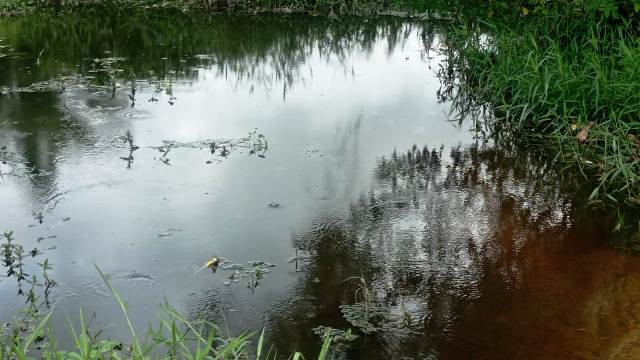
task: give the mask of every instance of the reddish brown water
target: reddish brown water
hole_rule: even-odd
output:
[[[495,238],[501,254],[487,261],[479,286],[481,298],[463,305],[453,336],[443,342],[443,358],[462,359],[525,359],[634,359],[640,357],[640,305],[637,300],[640,295],[640,267],[636,258],[624,255],[610,248],[606,243],[609,233],[593,222],[579,222],[573,227],[547,227],[538,223],[530,224],[525,214],[513,208],[515,204],[509,203],[502,206],[499,213],[500,226]],[[521,241],[515,237],[524,228],[530,228],[533,232]]]

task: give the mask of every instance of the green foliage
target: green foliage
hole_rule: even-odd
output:
[[[640,11],[640,0],[542,0],[530,0],[523,3],[523,15],[528,14],[530,9],[533,13],[540,13],[544,14],[555,13],[569,13],[576,17],[580,17],[584,20],[593,18],[609,20],[616,20],[637,18]]]
[[[612,19],[629,18],[635,16],[640,10],[640,0],[583,0],[584,4],[583,5],[588,12],[601,16],[607,19]]]
[[[509,27],[492,25],[488,39],[482,36],[478,26],[464,26],[456,41],[460,52],[450,60],[465,85],[470,86],[479,97],[478,102],[488,101],[497,117],[493,122],[494,129],[500,129],[506,139],[524,138],[552,145],[557,153],[556,158],[566,168],[574,167],[596,183],[591,195],[593,201],[620,206],[624,203],[633,207],[640,205],[640,107],[640,40],[636,35],[636,28],[629,22],[613,24],[606,20],[589,22],[557,14],[542,16],[516,30]]]
[[[264,329],[253,352],[250,346],[254,333],[244,333],[235,337],[222,337],[218,328],[213,324],[202,321],[189,321],[174,307],[166,301],[160,307],[159,323],[157,327],[150,326],[145,338],[141,338],[137,335],[129,318],[127,305],[100,269],[96,266],[97,270],[119,306],[130,330],[131,344],[125,344],[114,340],[100,338],[100,332],[92,335],[81,310],[79,327],[74,327],[69,319],[69,330],[73,340],[73,348],[64,350],[59,348],[55,339],[55,331],[49,321],[53,310],[42,316],[32,307],[28,307],[24,315],[17,320],[13,327],[4,333],[0,333],[0,359],[32,360],[37,358],[49,360],[133,360],[162,359],[215,360],[250,359],[254,353],[256,359],[275,359],[277,355],[270,350],[263,358]],[[317,360],[327,359],[333,337],[327,329]],[[290,356],[294,359],[305,359],[301,353],[297,352]]]
[[[28,13],[37,10],[51,10],[55,11],[76,9],[85,7],[106,6],[111,8],[170,9],[186,13],[204,10],[210,11],[259,12],[267,11],[286,12],[303,12],[316,14],[335,15],[353,14],[358,15],[372,15],[389,10],[396,10],[413,12],[426,10],[428,1],[422,0],[143,0],[139,1],[129,0],[101,0],[96,2],[88,0],[46,0],[42,1],[28,0],[0,0],[0,15],[18,15]]]

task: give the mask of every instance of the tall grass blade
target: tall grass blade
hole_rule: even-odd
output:
[[[144,355],[140,346],[139,341],[132,323],[128,315],[128,307],[127,305],[98,266],[93,262],[94,266],[100,275],[102,279],[107,286],[113,297],[115,298],[123,313],[127,322],[132,338],[134,348],[135,352],[137,352],[140,359],[144,359]]]

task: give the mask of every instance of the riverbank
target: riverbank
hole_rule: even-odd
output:
[[[554,158],[560,171],[573,171],[594,183],[589,196],[592,205],[604,207],[620,214],[616,230],[626,227],[638,228],[637,209],[640,203],[640,41],[638,35],[638,10],[623,9],[622,4],[615,12],[605,13],[601,10],[572,6],[539,9],[537,13],[523,8],[522,20],[516,25],[493,21],[460,21],[451,42],[457,52],[450,52],[449,63],[452,72],[450,82],[455,79],[465,94],[472,94],[472,99],[459,97],[454,99],[454,108],[468,110],[470,100],[474,109],[488,103],[491,115],[487,122],[493,137],[504,143],[512,143],[546,149]]]
[[[422,3],[409,0],[395,0],[391,1],[375,0],[341,0],[333,1],[321,0],[303,1],[281,0],[177,0],[159,1],[155,0],[129,1],[52,1],[41,2],[20,0],[2,0],[0,4],[0,15],[12,16],[25,14],[40,10],[51,11],[72,11],[105,6],[112,10],[116,8],[127,9],[146,9],[150,10],[167,9],[187,13],[200,13],[204,12],[217,13],[225,12],[254,14],[261,13],[304,13],[316,15],[334,16],[347,14],[358,15],[372,15],[389,14],[393,15],[397,12],[409,14],[424,12],[426,8]]]

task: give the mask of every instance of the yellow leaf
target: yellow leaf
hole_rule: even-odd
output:
[[[212,268],[217,266],[219,262],[219,258],[217,257],[212,257],[205,263],[205,267],[207,267]]]
[[[521,12],[523,16],[527,16],[529,12],[528,8],[524,7],[522,7],[521,10]]]

